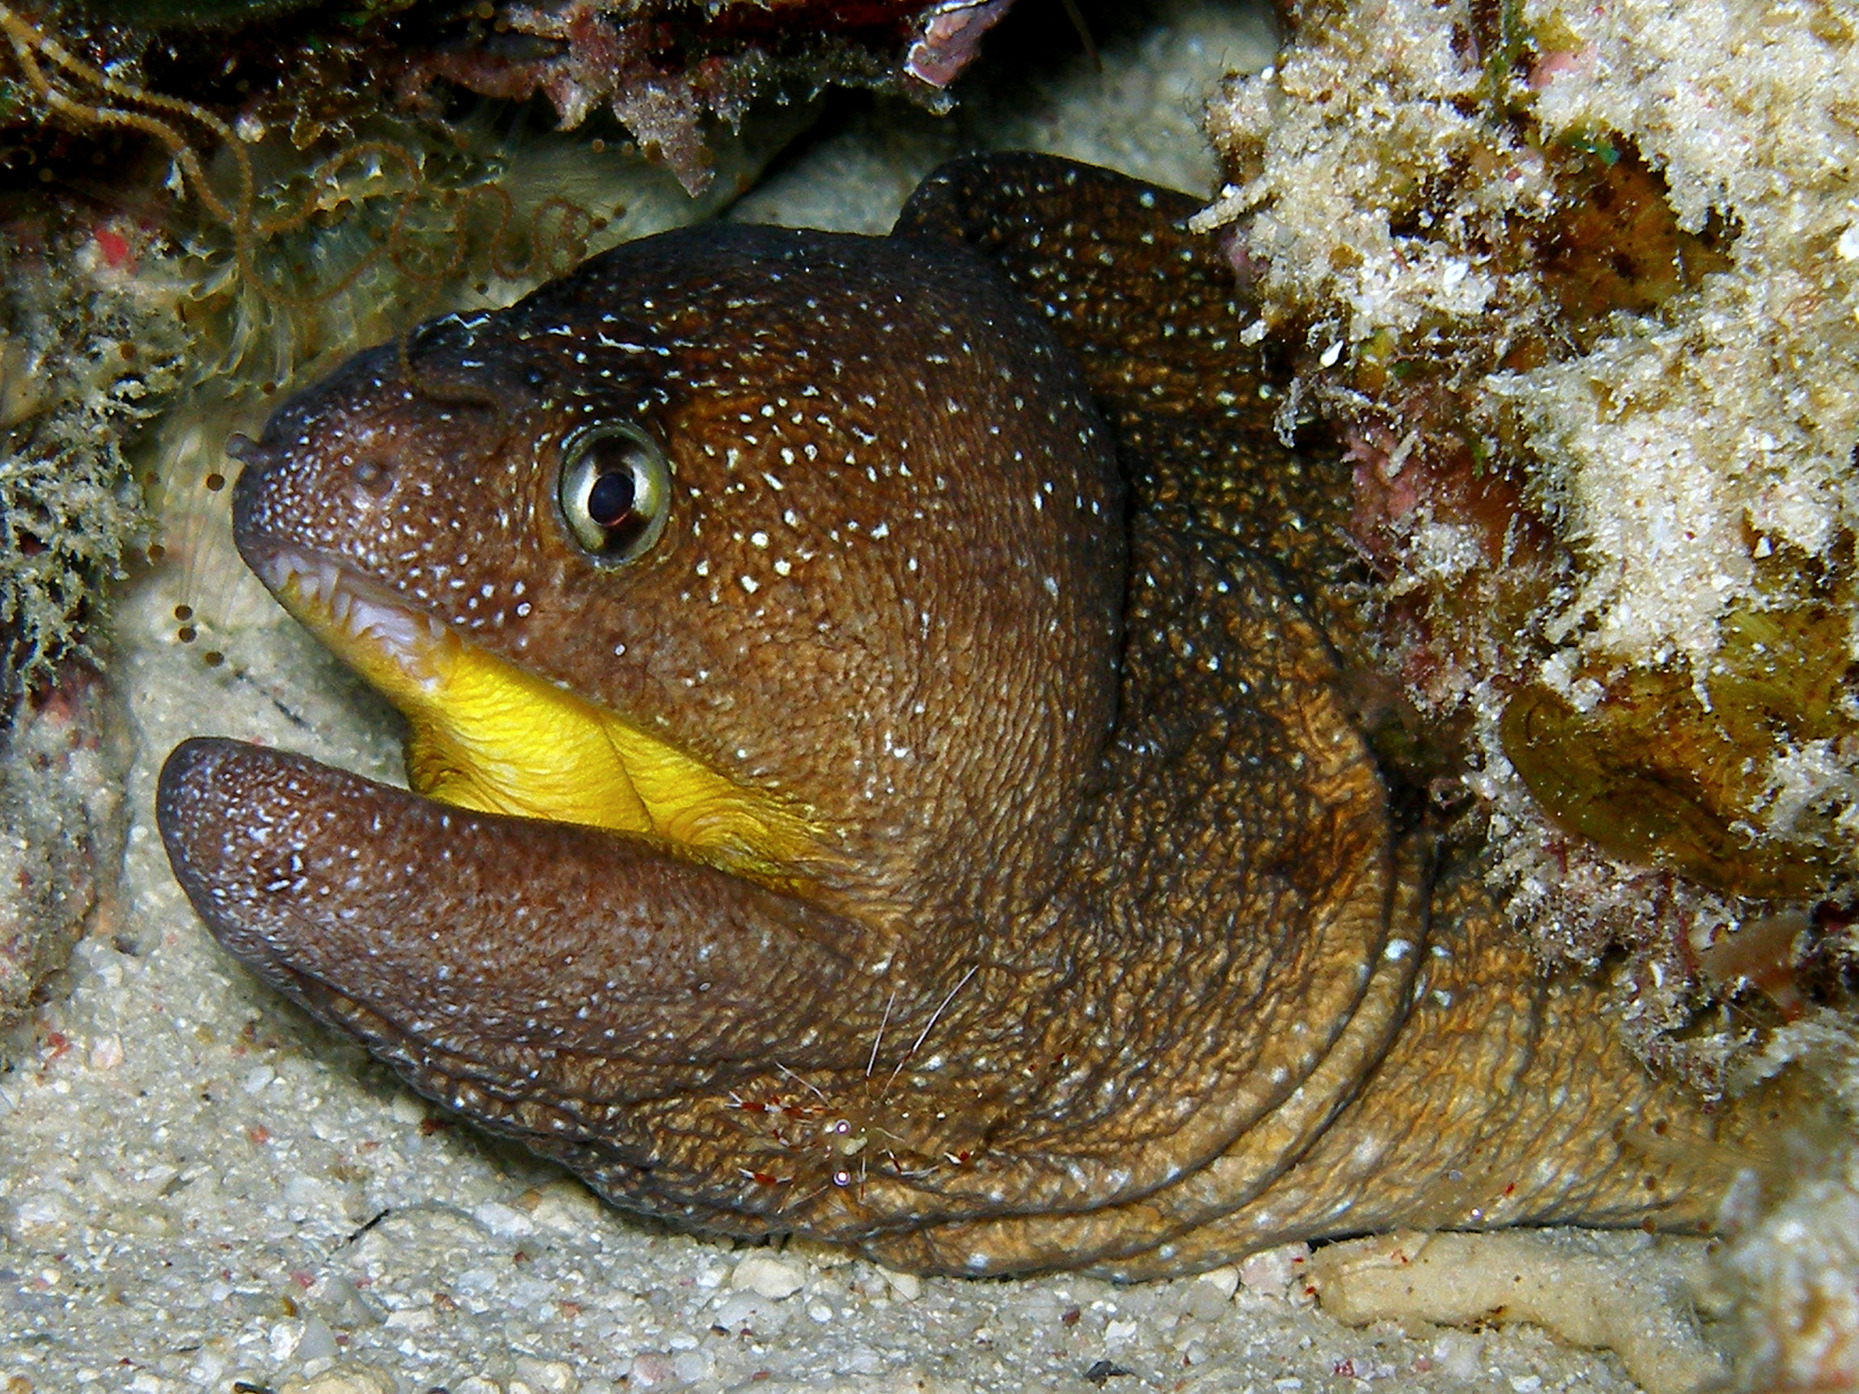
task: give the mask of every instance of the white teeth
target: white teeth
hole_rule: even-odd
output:
[[[345,597],[348,601],[342,621],[352,635],[368,638],[393,650],[400,656],[411,658],[423,647],[419,642],[422,637],[430,637],[421,621],[422,617],[402,609],[388,607],[373,603],[359,596]]]
[[[453,637],[447,627],[436,618],[407,607],[390,594],[328,560],[292,551],[280,551],[262,563],[261,574],[269,588],[290,602],[289,607],[314,627],[332,629],[341,639],[359,642],[384,651],[391,661],[410,670],[431,654],[433,647]]]

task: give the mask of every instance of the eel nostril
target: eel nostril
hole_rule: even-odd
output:
[[[360,491],[376,498],[384,497],[393,487],[393,472],[387,465],[377,460],[364,459],[351,466],[351,477],[354,484]]]

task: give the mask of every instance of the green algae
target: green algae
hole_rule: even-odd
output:
[[[1748,606],[1733,610],[1721,623],[1721,646],[1700,684],[1688,666],[1631,666],[1598,682],[1602,693],[1585,709],[1539,681],[1511,698],[1499,725],[1506,755],[1551,819],[1565,831],[1590,839],[1613,856],[1676,871],[1721,891],[1755,898],[1800,900],[1821,894],[1850,869],[1850,851],[1837,823],[1845,803],[1836,796],[1810,803],[1783,827],[1770,827],[1778,761],[1806,744],[1859,736],[1851,705],[1855,684],[1847,606],[1823,598],[1767,609]]]

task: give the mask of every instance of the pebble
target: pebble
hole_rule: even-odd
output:
[[[731,1288],[750,1291],[777,1301],[791,1296],[805,1285],[807,1274],[802,1266],[768,1251],[756,1251],[748,1254],[738,1263],[729,1280]]]
[[[472,1210],[472,1216],[492,1234],[505,1239],[521,1238],[533,1233],[536,1227],[530,1216],[500,1201],[485,1201]]]
[[[574,1387],[574,1371],[568,1363],[557,1360],[545,1360],[519,1356],[515,1364],[522,1381],[540,1394],[565,1394]]]
[[[662,1387],[676,1382],[678,1377],[674,1360],[668,1353],[656,1351],[641,1351],[635,1354],[628,1372],[631,1386],[639,1388],[649,1388]]]
[[[772,1300],[751,1291],[745,1290],[734,1292],[725,1298],[712,1310],[710,1321],[731,1331],[751,1330],[761,1334],[768,1334],[779,1329],[785,1324],[783,1316]]]
[[[1249,1292],[1268,1297],[1284,1297],[1301,1279],[1311,1251],[1308,1244],[1300,1242],[1281,1246],[1249,1255],[1237,1267],[1238,1280]]]
[[[894,1271],[880,1266],[878,1271],[895,1296],[901,1301],[915,1301],[922,1295],[922,1280],[913,1274]]]
[[[312,1315],[305,1320],[302,1332],[293,1351],[293,1357],[300,1362],[332,1357],[338,1354],[338,1347],[333,1331],[320,1316]]]
[[[1201,1275],[1187,1285],[1184,1304],[1186,1314],[1200,1322],[1211,1323],[1221,1319],[1229,1310],[1238,1285],[1237,1269],[1225,1268]]]
[[[1469,1383],[1477,1379],[1483,1371],[1484,1340],[1481,1336],[1471,1333],[1445,1330],[1433,1341],[1432,1360],[1438,1368],[1452,1377]]]
[[[390,1374],[371,1366],[355,1364],[330,1369],[308,1379],[289,1379],[279,1387],[278,1394],[396,1394],[397,1384]]]

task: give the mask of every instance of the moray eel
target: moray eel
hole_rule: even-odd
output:
[[[564,1164],[619,1207],[738,1237],[803,1232],[912,1270],[980,1274],[1081,1266],[1128,1279],[1196,1270],[1278,1242],[1387,1229],[1555,1222],[1701,1228],[1758,1149],[1758,1109],[1712,1112],[1644,1074],[1613,1034],[1593,985],[1547,981],[1499,931],[1470,851],[1441,851],[1375,759],[1356,696],[1363,575],[1342,535],[1349,481],[1339,460],[1290,452],[1273,436],[1270,351],[1240,342],[1246,311],[1227,250],[1184,231],[1192,199],[1041,156],[959,161],[926,181],[886,239],[720,225],[623,244],[505,311],[449,317],[366,354],[280,408],[244,455],[234,501],[237,546],[282,604],[406,713],[411,792],[230,740],[189,740],[160,777],[158,820],[177,876],[213,934],[261,978],[364,1044],[424,1096]]]

